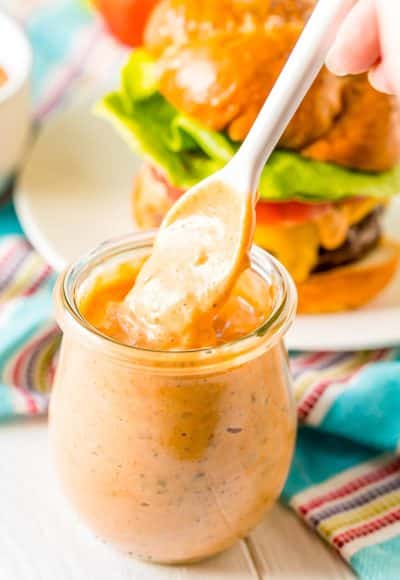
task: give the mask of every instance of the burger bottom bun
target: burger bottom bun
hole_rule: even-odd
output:
[[[297,285],[299,300],[298,313],[305,314],[331,313],[359,308],[375,298],[389,283],[396,272],[400,257],[400,246],[385,239],[378,247],[373,250],[363,259],[351,264],[320,273],[314,274],[305,281]]]

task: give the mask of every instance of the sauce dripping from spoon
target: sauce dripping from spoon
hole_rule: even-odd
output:
[[[214,343],[212,321],[216,313],[227,299],[237,279],[248,264],[248,252],[251,243],[255,221],[253,204],[249,203],[236,191],[223,182],[203,183],[189,191],[170,211],[157,236],[152,255],[142,268],[132,289],[125,300],[126,314],[139,332],[143,328],[150,344],[169,349],[179,347],[194,348]]]

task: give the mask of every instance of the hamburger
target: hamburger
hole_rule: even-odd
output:
[[[119,90],[106,96],[100,105],[100,111],[115,124],[135,151],[140,152],[146,160],[134,183],[133,206],[136,223],[143,228],[157,227],[170,206],[183,192],[226,164],[244,139],[281,70],[317,0],[219,0],[194,2],[190,0],[161,0],[148,20],[143,48],[134,52],[123,70]],[[359,307],[372,299],[390,282],[398,266],[398,247],[382,236],[382,215],[392,196],[400,190],[400,108],[394,97],[378,93],[369,85],[365,75],[339,79],[323,68],[265,167],[260,181],[255,242],[277,257],[291,273],[298,287],[300,311],[306,313],[331,312]]]

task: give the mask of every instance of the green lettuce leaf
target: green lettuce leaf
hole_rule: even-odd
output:
[[[231,141],[226,134],[209,130],[173,107],[158,91],[155,63],[145,50],[136,50],[122,71],[120,89],[106,96],[97,106],[97,112],[111,120],[135,152],[143,155],[162,168],[175,187],[188,188],[224,166],[238,149],[238,144]],[[274,200],[335,201],[346,197],[365,196],[384,198],[400,192],[400,165],[388,172],[374,173],[354,171],[333,164],[312,161],[292,152],[276,150],[264,168],[260,184],[260,198]]]

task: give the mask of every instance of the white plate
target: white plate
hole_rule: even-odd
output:
[[[131,202],[131,193],[134,176],[141,162],[130,150],[109,124],[92,113],[93,103],[84,102],[54,116],[45,124],[31,150],[18,184],[15,199],[17,214],[29,239],[42,255],[59,272],[69,263],[103,241],[132,231],[133,225]]]
[[[132,231],[133,225],[130,201],[133,178],[141,161],[135,156],[107,123],[93,115],[89,104],[82,104],[60,114],[46,124],[33,147],[20,180],[16,196],[16,206],[19,217],[28,236],[38,250],[56,270],[61,270],[68,263],[102,241]],[[343,350],[364,349],[400,345],[400,270],[397,278],[390,287],[374,302],[362,309],[349,313],[329,315],[298,316],[287,340],[289,348],[300,350]],[[400,199],[396,199],[388,213],[386,227],[392,236],[400,237]]]

